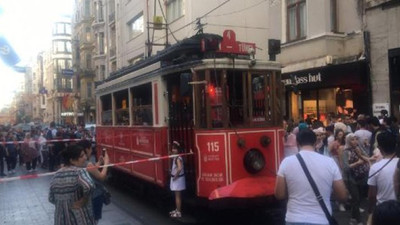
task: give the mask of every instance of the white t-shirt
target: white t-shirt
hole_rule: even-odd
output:
[[[379,172],[374,176],[368,179],[368,185],[377,187],[377,204],[379,204],[385,201],[390,200],[396,200],[396,198],[394,190],[393,178],[396,167],[399,159],[395,158]],[[372,165],[369,172],[369,176],[370,176],[380,169],[384,165],[390,160],[388,159],[383,159],[378,162]]]
[[[325,224],[329,223],[320,205],[317,200],[314,192],[302,168],[300,163],[295,155],[287,157],[283,160],[278,171],[278,176],[284,177],[286,181],[288,194],[288,202],[286,216],[286,221],[289,222]],[[333,159],[315,152],[309,151],[299,151],[307,167],[319,190],[330,213],[332,213],[330,198],[332,190],[333,181],[341,180],[342,178],[339,168]]]

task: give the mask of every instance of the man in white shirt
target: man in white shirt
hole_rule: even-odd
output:
[[[275,189],[275,197],[280,200],[288,199],[287,209],[285,221],[287,225],[302,223],[307,224],[329,224],[328,220],[321,207],[296,155],[287,157],[283,160],[278,171],[277,181]],[[337,200],[344,201],[347,199],[347,191],[337,164],[330,158],[315,152],[316,135],[310,130],[306,129],[301,131],[297,135],[297,140],[300,150],[300,154],[304,160],[307,167],[318,188],[328,210],[332,215],[330,200],[332,188]]]
[[[372,213],[375,206],[376,205],[388,200],[396,200],[396,195],[395,195],[393,179],[397,164],[399,159],[396,156],[396,149],[395,151],[396,143],[395,136],[391,133],[387,131],[382,131],[384,132],[379,133],[377,137],[378,146],[384,158],[371,166],[369,173],[369,177],[368,181],[369,189],[368,195],[369,201],[369,213]]]

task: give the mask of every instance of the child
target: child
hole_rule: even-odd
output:
[[[170,212],[170,217],[176,218],[180,218],[182,216],[181,213],[181,206],[182,202],[181,191],[185,189],[186,187],[184,173],[184,169],[183,160],[181,156],[176,156],[178,157],[173,158],[173,160],[171,172],[170,189],[175,192],[175,199],[176,209]],[[181,147],[179,143],[177,141],[173,141],[172,148],[172,154],[179,154],[180,152]]]

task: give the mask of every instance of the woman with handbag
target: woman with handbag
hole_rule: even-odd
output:
[[[358,138],[353,133],[349,133],[346,137],[346,143],[345,148],[342,154],[343,178],[348,189],[351,197],[351,220],[350,220],[352,224],[362,224],[361,220],[360,211],[360,198],[361,188],[366,185],[370,164],[369,159],[367,155],[360,149]]]
[[[107,177],[107,167],[102,168],[101,171],[98,168],[98,166],[105,165],[109,164],[109,157],[106,151],[105,155],[100,157],[98,162],[95,162],[95,159],[91,160],[92,150],[90,141],[86,140],[81,140],[78,145],[83,147],[87,158],[87,160],[84,164],[84,167],[86,167],[88,172],[95,183],[95,187],[92,196],[92,201],[95,224],[102,218],[102,212],[103,202],[105,205],[107,200],[105,195],[109,194],[106,188],[102,183]]]

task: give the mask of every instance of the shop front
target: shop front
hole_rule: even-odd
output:
[[[304,120],[308,118],[312,120],[319,120],[326,123],[328,114],[333,113],[339,115],[349,115],[353,116],[361,113],[370,114],[371,108],[371,98],[369,88],[369,75],[366,61],[358,61],[344,64],[330,65],[323,67],[291,72],[282,74],[282,80],[286,89],[285,93],[286,101],[286,114],[295,121]]]

